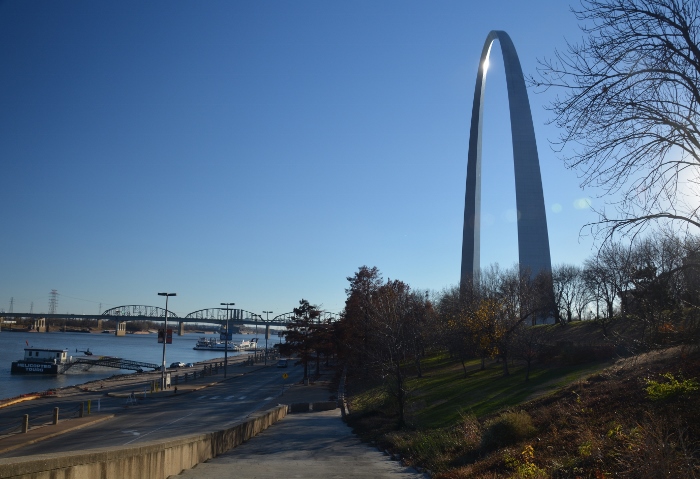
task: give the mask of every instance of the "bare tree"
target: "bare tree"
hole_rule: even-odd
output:
[[[521,359],[525,362],[526,369],[525,376],[525,382],[529,381],[530,372],[532,368],[532,364],[542,353],[551,339],[549,330],[538,327],[527,327],[518,335],[514,343],[513,350],[513,354]]]
[[[467,321],[467,309],[459,286],[453,286],[442,291],[439,295],[436,302],[436,314],[438,319],[436,330],[439,335],[441,343],[447,348],[451,356],[459,360],[462,365],[465,377],[467,377],[466,362],[467,359],[474,357],[474,348],[470,332]]]
[[[489,312],[487,316],[495,318],[495,330],[493,334],[493,343],[502,362],[504,377],[509,375],[508,361],[514,354],[519,337],[525,330],[529,322],[534,326],[536,316],[548,313],[551,308],[551,297],[544,291],[551,291],[551,279],[547,273],[542,273],[531,279],[529,271],[521,271],[516,267],[502,271],[493,267],[480,275],[482,301],[480,303],[481,307],[488,306]]]
[[[565,264],[554,266],[552,273],[552,277],[554,293],[555,309],[558,321],[562,321],[571,322],[573,317],[576,306],[576,302],[580,295],[579,289],[582,289],[583,283],[579,281],[582,276],[582,272],[581,268],[575,265]]]
[[[374,331],[368,347],[366,353],[374,374],[378,375],[384,382],[387,391],[396,401],[399,416],[398,421],[399,429],[405,425],[405,411],[408,398],[407,370],[407,362],[412,359],[411,355],[415,352],[413,339],[414,335],[415,298],[407,284],[397,280],[387,280],[378,290],[371,303],[370,316]]]
[[[604,334],[607,334],[607,324],[614,318],[616,311],[620,310],[620,302],[625,301],[631,281],[631,249],[617,242],[604,243],[596,256],[585,261],[583,274],[590,293],[596,303],[596,320],[602,327]],[[602,312],[600,308],[601,301],[604,306]]]
[[[601,187],[615,213],[599,209],[600,219],[594,225],[610,239],[614,233],[635,233],[654,222],[669,222],[687,228],[700,228],[700,207],[697,201],[700,179],[700,8],[696,0],[581,0],[580,9],[573,9],[584,36],[580,43],[568,43],[565,51],[556,51],[553,58],[540,61],[539,74],[528,81],[542,90],[553,89],[561,93],[548,106],[553,115],[552,122],[563,131],[555,142],[568,167],[579,171],[583,186]]]
[[[593,293],[589,288],[586,282],[585,268],[581,267],[580,272],[573,280],[574,285],[572,286],[574,299],[573,303],[576,318],[580,321],[586,319],[586,313],[589,309],[589,305],[595,300]]]
[[[683,288],[682,302],[688,307],[696,311],[700,311],[700,237],[688,237],[684,242],[684,248],[685,252],[683,262],[683,272],[682,276]]]
[[[632,301],[628,308],[644,325],[646,334],[645,338],[653,343],[664,338],[668,340],[673,335],[687,339],[683,333],[679,335],[674,333],[686,328],[682,324],[686,307],[687,287],[690,283],[686,279],[698,269],[698,263],[690,259],[692,252],[686,248],[691,243],[667,232],[659,231],[634,244],[633,252],[632,289],[630,294]]]
[[[410,322],[409,327],[409,333],[413,351],[407,352],[413,357],[416,370],[417,377],[422,377],[422,369],[421,360],[436,342],[437,335],[435,334],[436,326],[436,312],[430,299],[430,295],[429,291],[414,291],[411,292],[411,312],[407,319]]]

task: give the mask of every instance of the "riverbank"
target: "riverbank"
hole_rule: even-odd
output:
[[[151,391],[154,383],[159,386],[161,375],[160,371],[119,374],[99,379],[94,379],[78,384],[36,392],[23,394],[10,398],[0,399],[0,409],[20,402],[50,397],[69,397],[79,395],[88,392],[98,392],[109,394],[118,391],[142,392],[146,390]],[[178,387],[181,392],[184,386],[206,376],[219,375],[223,376],[224,357],[197,362],[194,367],[166,369],[171,378],[171,389],[174,393]],[[254,355],[235,356],[228,359],[228,371],[232,372],[238,366],[255,364]]]
[[[26,347],[56,349],[66,349],[69,355],[78,356],[88,349],[93,353],[93,357],[105,356],[121,358],[126,360],[159,365],[163,363],[163,344],[157,342],[157,334],[132,334],[120,337],[109,334],[95,334],[63,332],[38,333],[16,332],[10,334],[0,334],[0,400],[31,393],[35,393],[82,384],[95,380],[101,380],[111,376],[129,374],[129,370],[103,369],[99,372],[71,371],[58,376],[46,375],[21,375],[11,374],[11,363],[24,358]],[[173,336],[173,343],[166,346],[166,365],[174,362],[197,363],[215,360],[224,356],[224,351],[201,351],[193,349],[202,334],[187,334],[183,336]],[[236,344],[251,337],[246,335],[234,335],[233,340]],[[229,359],[236,357],[242,353],[229,351]],[[142,368],[148,372],[154,368]]]

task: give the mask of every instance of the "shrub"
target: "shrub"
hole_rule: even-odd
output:
[[[481,446],[484,450],[490,450],[516,443],[531,436],[535,431],[530,415],[524,411],[514,412],[510,411],[501,414],[496,418],[488,422],[486,429],[482,437]]]
[[[390,433],[385,437],[392,445],[392,451],[397,452],[410,464],[419,464],[433,471],[446,471],[457,456],[461,459],[469,458],[471,463],[477,457],[481,438],[480,423],[475,417],[464,415],[459,423],[453,427],[437,429],[405,430]]]
[[[688,394],[699,389],[698,383],[695,379],[681,380],[677,379],[672,373],[666,373],[661,376],[666,379],[663,381],[657,381],[649,379],[646,380],[646,391],[649,398],[654,401],[663,400],[676,396]]]
[[[540,468],[533,462],[535,458],[534,448],[530,445],[526,445],[522,452],[520,454],[520,458],[511,456],[507,450],[503,457],[507,468],[508,468],[514,472],[510,479],[548,479],[550,476],[545,469]]]
[[[646,479],[687,478],[697,478],[699,470],[696,455],[696,449],[686,424],[681,421],[671,420],[667,417],[659,416],[649,413],[643,422],[626,434],[620,434],[613,445],[611,457],[616,461],[620,470],[637,473],[626,477],[642,477]]]
[[[450,429],[403,431],[388,434],[387,439],[392,445],[392,451],[397,452],[411,464],[416,463],[435,471],[446,469],[454,453],[463,449],[463,438],[457,429]]]

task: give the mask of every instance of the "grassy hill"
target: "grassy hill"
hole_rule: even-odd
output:
[[[697,347],[677,347],[618,360],[579,362],[553,361],[534,368],[527,383],[523,366],[514,365],[511,376],[503,377],[501,366],[491,361],[483,371],[479,360],[468,363],[466,376],[461,364],[442,354],[424,361],[422,377],[409,380],[410,400],[407,415],[409,427],[396,431],[395,407],[380,385],[349,379],[350,411],[348,422],[360,435],[399,456],[407,463],[428,469],[438,478],[525,478],[700,477],[700,392],[697,387],[700,376],[700,354]],[[577,344],[609,341],[610,334],[601,337],[594,325],[584,324],[559,331],[581,328],[572,338],[558,337],[553,339],[567,343],[567,349],[575,348]]]

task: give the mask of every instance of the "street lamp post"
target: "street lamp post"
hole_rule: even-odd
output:
[[[267,352],[268,345],[269,325],[269,314],[274,312],[272,311],[264,311],[262,312],[266,314],[266,322],[267,320],[265,335],[265,340],[266,338],[265,345],[265,365],[267,364],[267,360],[268,350]]]
[[[220,303],[221,305],[226,306],[226,310],[227,312],[226,317],[226,321],[225,344],[225,355],[224,374],[224,378],[228,377],[227,376],[227,365],[228,349],[229,327],[229,306],[235,305],[235,303]]]
[[[165,378],[166,362],[166,354],[167,332],[168,306],[168,298],[171,296],[176,296],[176,293],[170,293],[165,292],[157,294],[160,296],[166,296],[166,303],[164,323],[163,338],[162,364],[161,367],[161,390],[165,390],[166,386]]]

